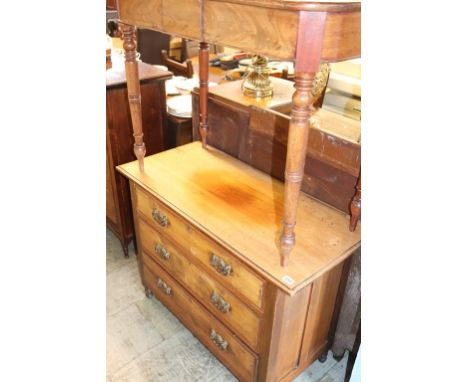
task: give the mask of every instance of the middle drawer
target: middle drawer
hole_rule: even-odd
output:
[[[142,248],[154,260],[168,270],[173,277],[187,287],[189,291],[197,297],[201,303],[227,325],[254,350],[258,351],[258,337],[261,319],[232,293],[208,275],[205,271],[194,264],[169,240],[149,226],[143,219],[139,219],[138,223]]]

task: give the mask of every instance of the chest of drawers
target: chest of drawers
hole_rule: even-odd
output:
[[[300,198],[296,230],[298,241],[288,268],[279,265],[283,183],[211,147],[203,150],[199,141],[145,158],[145,172],[140,172],[137,161],[117,167],[129,179],[138,247],[138,261],[141,278],[148,296],[156,296],[240,381],[285,381],[293,379],[321,354],[327,345],[327,337],[344,260],[360,246],[360,227],[354,232],[349,232],[347,216],[302,194]]]

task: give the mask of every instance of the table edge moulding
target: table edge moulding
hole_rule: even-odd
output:
[[[138,160],[140,173],[145,171],[144,161],[145,151],[141,122],[141,103],[136,56],[135,27],[143,27],[178,36],[201,41],[199,53],[200,101],[200,134],[204,148],[206,148],[208,87],[209,43],[237,48],[250,52],[295,62],[295,92],[292,98],[292,111],[288,137],[285,175],[283,229],[281,234],[280,257],[281,266],[286,267],[295,244],[295,225],[301,185],[303,177],[310,117],[316,110],[312,105],[314,101],[311,92],[320,63],[345,60],[360,57],[360,31],[361,3],[354,1],[337,1],[265,0],[185,0],[181,1],[157,0],[118,0],[118,9],[122,28],[126,61],[125,65],[131,114],[135,140],[134,151]],[[360,183],[351,210],[352,229],[360,213]]]

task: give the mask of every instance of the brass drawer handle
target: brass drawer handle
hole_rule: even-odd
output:
[[[155,208],[154,210],[153,208],[152,215],[153,217],[156,222],[163,227],[167,227],[169,225],[169,221],[167,217],[162,212]]]
[[[158,243],[155,247],[155,251],[162,259],[167,261],[168,260],[170,259],[170,254],[169,252],[162,244]]]
[[[210,336],[210,338],[215,345],[219,348],[224,351],[227,351],[228,347],[228,342],[221,337],[214,329],[211,329]]]
[[[162,279],[158,277],[157,280],[157,287],[161,289],[166,295],[171,295],[172,291],[171,287],[168,286]]]
[[[219,310],[223,313],[228,313],[230,310],[230,304],[227,302],[219,295],[215,292],[213,292],[211,296],[211,301],[216,307]]]
[[[231,266],[225,263],[224,260],[215,255],[216,254],[211,253],[211,258],[210,262],[213,267],[220,273],[226,276],[228,276],[231,274],[232,270]]]

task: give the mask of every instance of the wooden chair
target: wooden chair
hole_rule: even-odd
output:
[[[169,58],[168,54],[166,50],[161,50],[162,60],[162,65],[167,66],[170,71],[175,75],[183,76],[188,78],[192,78],[194,73],[193,65],[191,60],[189,59],[182,63],[176,61],[170,58]]]
[[[141,60],[146,63],[153,65],[164,65],[163,60],[161,53],[162,50],[169,50],[170,44],[170,35],[163,33],[151,30],[146,29],[138,28],[137,33],[137,48],[141,55]]]

